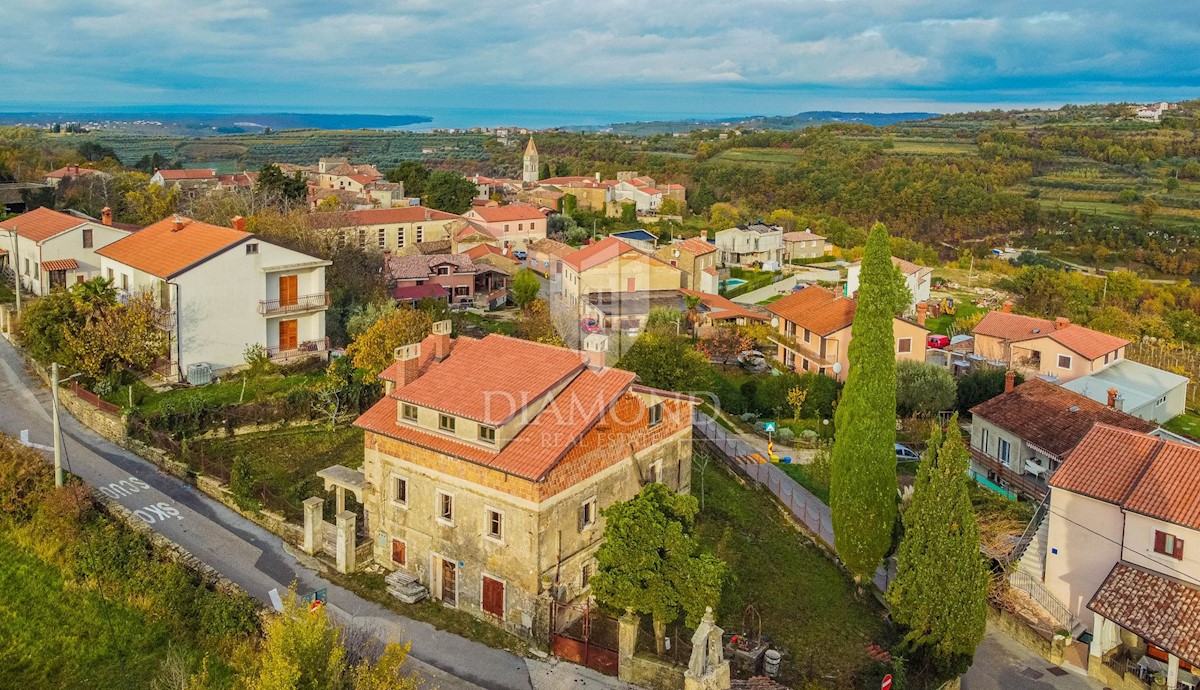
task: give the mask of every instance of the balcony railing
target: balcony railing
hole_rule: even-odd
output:
[[[1047,487],[1045,483],[1030,476],[1018,473],[1005,465],[998,459],[990,456],[976,448],[969,448],[971,458],[979,465],[995,473],[1001,482],[1008,485],[1017,491],[1023,493],[1040,501],[1047,495]]]
[[[276,346],[266,348],[268,355],[273,359],[281,359],[285,360],[291,358],[308,356],[314,353],[326,351],[329,349],[329,338],[320,339],[301,342],[293,349],[289,349],[283,350]]]
[[[258,310],[261,315],[268,316],[297,313],[328,308],[331,303],[330,297],[328,292],[300,296],[293,301],[283,302],[278,299],[260,301]]]

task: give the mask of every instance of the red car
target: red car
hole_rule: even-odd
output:
[[[949,337],[945,335],[931,334],[927,338],[927,347],[935,349],[942,349],[948,346],[951,342]]]

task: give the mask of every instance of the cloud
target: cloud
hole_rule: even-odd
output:
[[[1033,100],[1090,89],[1113,93],[1146,93],[1163,87],[1200,88],[1200,27],[1192,2],[1164,3],[1153,10],[1118,0],[1061,0],[1049,8],[1040,0],[934,2],[930,0],[744,0],[736,4],[711,0],[511,0],[506,4],[473,0],[360,0],[350,5],[311,0],[105,0],[64,0],[55,3],[5,2],[0,10],[0,67],[9,82],[0,100],[33,102],[47,100],[271,104],[338,110],[404,102],[413,94],[471,104],[474,92],[532,89],[568,94],[595,91],[618,95],[632,89],[679,88],[692,92],[731,87],[767,90],[921,93],[971,100],[990,92]]]

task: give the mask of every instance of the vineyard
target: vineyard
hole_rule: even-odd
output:
[[[1188,377],[1193,382],[1200,380],[1200,347],[1179,343],[1172,343],[1154,339],[1144,339],[1132,342],[1126,348],[1126,357],[1131,360]],[[1200,387],[1189,385],[1187,393],[1187,408],[1192,409],[1200,409]]]
[[[288,130],[276,133],[221,135],[198,138],[98,132],[73,137],[73,143],[93,142],[112,148],[125,165],[132,165],[142,158],[157,153],[167,160],[180,162],[186,167],[212,167],[223,173],[246,169],[256,169],[269,162],[312,165],[321,157],[342,156],[357,161],[371,163],[383,168],[393,167],[403,161],[434,159],[481,160],[485,158],[483,143],[487,137],[479,134],[458,134],[364,130],[343,131],[331,130]]]

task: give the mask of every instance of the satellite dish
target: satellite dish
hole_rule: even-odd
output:
[[[680,252],[678,249],[674,249],[676,250],[673,250],[673,256],[678,257],[680,256]]]
[[[832,369],[835,374],[840,374],[842,370],[842,366],[840,362],[834,362]]]
[[[778,317],[773,316],[770,322],[772,327],[777,327],[779,323],[779,321]]]

